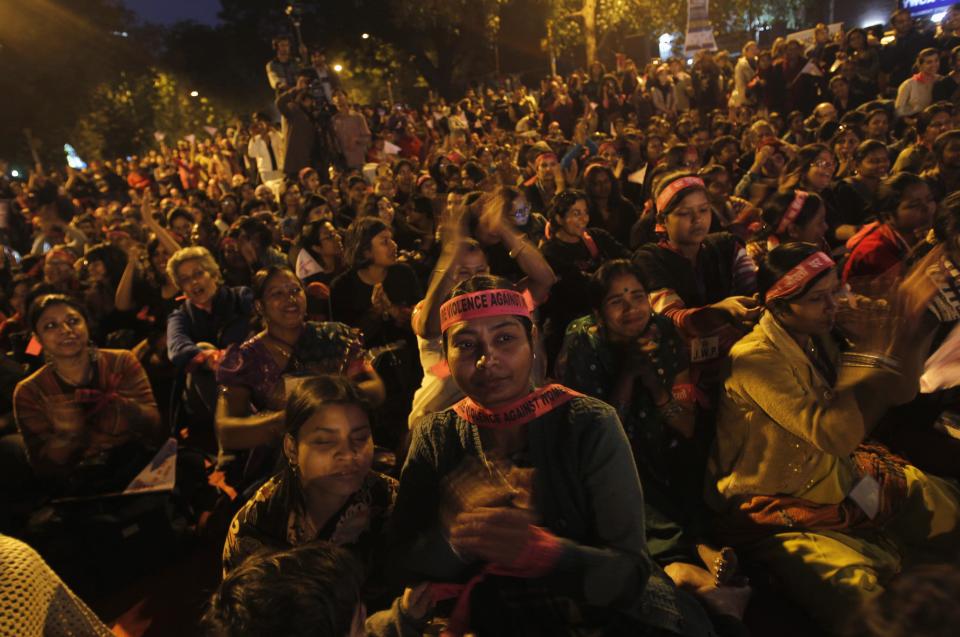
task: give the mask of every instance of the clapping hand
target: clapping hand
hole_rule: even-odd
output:
[[[430,592],[430,585],[427,581],[413,588],[406,588],[400,600],[400,607],[402,612],[411,619],[419,621],[423,619],[434,606],[434,600]]]
[[[373,290],[371,296],[371,305],[375,312],[384,315],[391,315],[395,307],[387,295],[387,294],[381,282],[373,286]]]
[[[463,511],[455,517],[450,528],[450,544],[458,554],[473,557],[489,563],[504,565],[511,565],[516,561],[525,547],[529,538],[530,528],[535,522],[534,514],[528,510],[506,507],[479,507]]]

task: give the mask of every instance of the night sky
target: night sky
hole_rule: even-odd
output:
[[[212,25],[218,22],[217,14],[220,9],[219,0],[122,0],[126,6],[139,16],[142,21],[168,25],[183,20],[191,20],[202,23]]]

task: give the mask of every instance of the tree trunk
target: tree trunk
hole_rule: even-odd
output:
[[[586,63],[588,70],[597,58],[597,28],[596,24],[597,10],[599,0],[583,0],[582,16],[583,22],[585,45]]]

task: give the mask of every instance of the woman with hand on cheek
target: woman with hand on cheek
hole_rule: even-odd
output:
[[[682,339],[669,319],[652,312],[636,266],[625,260],[613,260],[603,265],[591,278],[590,295],[593,312],[570,323],[557,365],[558,375],[564,384],[615,406],[633,451],[643,489],[646,537],[649,552],[679,587],[695,592],[708,604],[725,604],[737,616],[749,597],[749,588],[720,586],[733,584],[737,561],[731,549],[719,550],[710,544],[702,499],[703,472],[708,444],[705,428],[696,428],[695,391],[690,379],[688,355]]]
[[[381,529],[392,508],[397,481],[371,470],[374,448],[368,404],[355,385],[340,377],[326,376],[304,381],[288,399],[284,414],[283,469],[260,488],[233,519],[223,551],[223,570],[227,574],[248,556],[264,547],[287,549],[316,540],[324,540],[350,549],[370,571]]]

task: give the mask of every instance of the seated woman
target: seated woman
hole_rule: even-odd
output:
[[[713,216],[710,228],[712,232],[728,231],[741,239],[745,239],[748,233],[747,229],[750,223],[756,221],[760,211],[744,199],[732,195],[732,182],[729,169],[725,165],[718,163],[711,163],[698,171],[698,175],[705,183],[708,197],[713,211]]]
[[[351,268],[336,278],[331,287],[332,319],[360,329],[367,345],[372,347],[399,346],[378,368],[388,388],[388,398],[378,413],[378,441],[391,449],[400,443],[413,394],[420,381],[422,373],[415,357],[415,340],[410,321],[412,309],[423,296],[420,284],[411,266],[397,261],[398,252],[391,229],[380,219],[373,217],[360,217],[348,228],[345,239],[345,258]]]
[[[209,446],[213,441],[213,419],[216,403],[216,386],[214,374],[225,349],[230,345],[242,343],[248,337],[253,310],[252,291],[247,287],[230,287],[223,284],[220,269],[210,252],[200,247],[189,247],[177,251],[167,262],[167,273],[187,298],[170,316],[166,326],[168,355],[176,370],[178,382],[172,395],[173,416],[176,426],[188,426],[193,434],[200,437],[200,444]]]
[[[853,155],[853,173],[837,183],[834,192],[837,205],[835,210],[841,214],[838,219],[828,219],[833,235],[837,242],[845,242],[875,215],[878,189],[881,183],[889,174],[891,162],[888,147],[878,140],[868,139],[858,145]]]
[[[451,290],[457,285],[478,274],[490,274],[486,256],[477,240],[461,236],[459,220],[451,219],[451,223],[441,229],[444,235],[443,248],[424,299],[414,309],[412,323],[417,339],[423,376],[421,386],[416,390],[408,420],[410,429],[424,415],[449,408],[464,397],[451,376],[444,360],[440,319],[440,308]],[[516,253],[517,265],[525,275],[516,285],[519,291],[529,292],[532,303],[538,306],[546,300],[556,278],[551,268],[537,249],[531,246]],[[490,206],[481,218],[480,225],[488,227],[490,233],[520,242],[510,220],[504,217],[496,206]],[[458,209],[451,217],[461,213]]]
[[[543,309],[545,341],[545,349],[552,360],[560,348],[567,325],[574,319],[590,312],[589,293],[589,277],[603,263],[611,259],[628,258],[630,253],[603,228],[587,227],[590,219],[589,204],[586,193],[578,190],[563,190],[553,197],[550,209],[549,238],[540,246],[544,257],[556,275],[557,280]]]
[[[635,253],[634,258],[643,273],[643,284],[649,295],[653,311],[668,317],[690,343],[691,362],[708,364],[719,359],[759,315],[760,310],[753,295],[755,291],[755,266],[740,243],[733,235],[724,232],[708,234],[712,212],[703,181],[698,177],[683,173],[669,173],[657,184],[655,204],[658,223],[666,229],[666,238],[655,244],[646,244]]]
[[[854,174],[856,164],[855,159],[856,149],[862,141],[860,130],[848,122],[838,126],[831,122],[821,126],[819,130],[824,133],[831,131],[830,135],[829,146],[837,159],[838,167],[834,177],[838,180],[844,179]]]
[[[514,187],[503,187],[481,196],[473,192],[463,200],[468,212],[465,219],[470,235],[478,241],[484,250],[492,274],[505,277],[515,282],[523,278],[524,274],[517,262],[519,254],[524,250],[537,247],[543,239],[547,222],[540,213],[532,212],[531,205],[524,193]],[[501,224],[490,221],[495,213],[503,216],[510,224]]]
[[[942,245],[942,255],[936,264],[926,271],[938,289],[930,308],[940,322],[920,383],[921,393],[911,402],[892,409],[874,431],[874,437],[919,468],[939,476],[960,480],[960,440],[950,434],[960,408],[960,377],[955,373],[957,340],[960,335],[960,265],[960,192],[955,192],[940,203],[933,225],[933,230],[925,241],[915,247],[907,259],[906,267],[910,267]]]
[[[790,190],[776,195],[765,205],[762,214],[762,223],[747,247],[748,252],[757,264],[767,252],[778,245],[796,242],[805,242],[817,245],[825,252],[830,253],[830,246],[826,243],[825,236],[828,229],[824,204],[819,195],[801,190]]]
[[[331,300],[334,319],[361,328],[368,344],[381,345],[398,339],[412,337],[409,321],[413,306],[423,297],[420,285],[413,271],[408,265],[397,262],[397,247],[391,228],[377,217],[360,217],[351,225],[345,237],[345,256],[350,269],[332,281]]]
[[[587,165],[583,173],[583,188],[589,198],[590,220],[592,226],[602,228],[621,244],[626,245],[630,238],[630,233],[639,216],[637,208],[627,199],[621,195],[618,181],[614,175],[612,164],[594,163]]]
[[[555,384],[534,389],[531,380],[536,332],[525,299],[503,278],[476,276],[457,286],[440,312],[446,359],[455,381],[467,397],[450,409],[424,417],[414,429],[391,524],[396,565],[412,580],[464,584],[447,629],[458,635],[468,630],[479,635],[567,635],[593,631],[604,634],[640,634],[645,629],[688,635],[712,634],[708,619],[692,598],[676,590],[648,555],[644,536],[643,497],[630,449],[615,411],[604,403]]]
[[[834,187],[838,161],[832,150],[824,144],[817,143],[805,146],[799,149],[794,157],[788,162],[779,181],[778,194],[790,190],[799,190],[817,194],[825,207],[830,230],[828,238],[832,245],[842,245],[842,240],[836,237],[835,232],[843,213],[838,208]],[[772,193],[767,202],[777,193]]]
[[[166,266],[172,254],[163,242],[154,237],[147,245],[145,252],[140,244],[133,243],[127,251],[127,263],[117,287],[114,301],[117,310],[135,314],[138,320],[152,328],[164,326],[169,315],[176,309],[178,288],[167,272]]]
[[[361,214],[363,216],[378,218],[392,230],[394,240],[401,251],[412,252],[419,248],[418,240],[420,235],[408,225],[405,219],[397,214],[397,208],[391,198],[381,195],[376,195],[368,200]]]
[[[123,489],[150,459],[165,437],[157,407],[147,377],[135,356],[127,350],[98,349],[90,345],[88,325],[83,307],[69,296],[52,294],[35,299],[29,310],[29,323],[48,361],[41,369],[18,384],[14,393],[14,416],[27,453],[27,457],[36,477],[49,482],[51,490],[62,495],[89,495]]]
[[[264,329],[241,345],[233,345],[225,353],[216,371],[216,379],[221,388],[216,415],[217,436],[222,448],[232,450],[251,448],[276,442],[283,427],[283,408],[287,396],[286,383],[295,382],[284,377],[314,374],[341,374],[360,383],[360,390],[374,403],[382,402],[385,390],[381,381],[371,366],[363,360],[361,335],[346,325],[332,322],[305,322],[307,303],[304,287],[288,267],[276,266],[257,272],[253,289],[254,305],[264,324]]]
[[[778,578],[789,595],[826,629],[837,631],[862,603],[882,593],[886,583],[920,556],[947,559],[960,543],[960,491],[955,485],[927,475],[876,445],[864,445],[865,438],[890,406],[909,401],[916,392],[921,365],[933,337],[932,315],[923,312],[929,298],[923,272],[900,288],[903,308],[912,308],[892,335],[857,330],[853,350],[834,328],[841,288],[834,262],[814,245],[798,243],[776,247],[763,259],[757,279],[766,310],[757,327],[731,350],[732,368],[720,399],[717,433],[708,467],[707,501],[720,516],[716,527],[744,558],[761,564]]]
[[[878,193],[877,221],[866,225],[847,242],[846,246],[850,253],[843,270],[843,281],[854,279],[870,280],[885,274],[896,276],[911,249],[924,238],[931,226],[936,207],[929,184],[921,178],[911,173],[898,173],[883,181]]]
[[[720,553],[705,543],[707,525],[702,513],[703,468],[706,461],[704,431],[695,429],[695,405],[685,344],[670,320],[651,311],[637,266],[621,259],[607,262],[592,275],[589,292],[593,311],[569,325],[557,365],[557,377],[567,386],[607,402],[617,408],[634,455],[643,488],[647,545],[652,556],[681,587],[691,583],[697,588],[728,582],[735,570],[732,552]]]
[[[90,323],[91,338],[97,343],[106,344],[108,335],[129,325],[122,315],[115,311],[114,299],[116,290],[127,263],[127,255],[118,247],[109,243],[105,243],[93,247],[86,252],[83,261],[86,278],[86,289],[84,293],[84,303]],[[133,346],[132,342],[124,346]]]
[[[305,380],[288,399],[283,417],[283,464],[280,472],[263,485],[233,518],[223,550],[223,569],[226,574],[241,564],[245,558],[264,547],[286,549],[321,539],[348,548],[370,570],[385,522],[392,509],[397,489],[396,480],[371,470],[374,451],[369,405],[358,388],[342,377],[325,376]]]
[[[322,283],[329,286],[333,279],[344,270],[342,237],[330,221],[311,221],[304,224],[301,230],[299,242],[299,250],[296,256],[295,265],[297,277],[306,285],[316,282]]]

